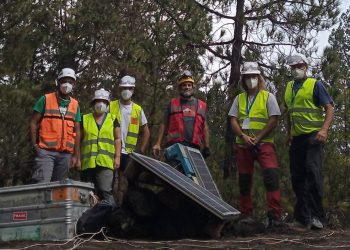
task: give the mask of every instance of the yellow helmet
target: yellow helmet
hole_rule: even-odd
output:
[[[177,83],[179,85],[185,82],[192,82],[190,83],[194,84],[194,79],[192,78],[192,74],[189,70],[185,70],[181,75],[178,80]]]

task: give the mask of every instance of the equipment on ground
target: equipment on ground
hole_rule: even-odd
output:
[[[200,151],[194,148],[185,146],[179,143],[177,143],[165,149],[165,156],[168,161],[177,160],[175,161],[179,162],[185,175],[191,179],[197,184],[201,186],[209,191],[215,195],[221,198],[221,196],[208,168],[204,159]]]
[[[73,238],[75,234],[75,225],[78,219],[83,212],[90,208],[89,197],[89,193],[93,190],[93,186],[89,183],[85,183],[66,179],[65,181],[7,187],[0,188],[0,241],[25,240],[38,240],[42,241],[53,240],[65,240]]]
[[[236,218],[240,213],[240,212],[225,202],[219,197],[213,194],[201,186],[196,184],[187,177],[175,169],[171,166],[165,163],[143,155],[133,152],[130,156],[134,162],[138,163],[136,169],[144,169],[149,171],[162,180],[189,198],[209,212],[214,215],[218,218],[222,220],[226,220]],[[129,170],[127,167],[126,172]]]

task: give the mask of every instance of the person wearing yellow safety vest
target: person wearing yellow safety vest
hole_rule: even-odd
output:
[[[291,72],[294,79],[287,84],[285,95],[285,103],[288,110],[288,122],[287,126],[288,132],[288,144],[290,144],[289,157],[290,155],[290,166],[292,186],[296,196],[296,201],[294,209],[294,226],[305,229],[322,229],[325,222],[325,216],[322,202],[323,194],[323,187],[322,168],[324,144],[328,136],[328,132],[334,115],[333,101],[322,83],[311,77],[307,77],[308,62],[306,57],[300,53],[287,58],[287,63],[291,68]]]
[[[30,129],[31,139],[35,153],[35,163],[33,168],[32,183],[39,183],[65,180],[68,176],[68,169],[75,167],[80,169],[79,148],[80,150],[80,124],[81,118],[79,105],[77,100],[71,97],[72,91],[76,83],[76,78],[75,71],[70,68],[63,68],[60,72],[56,80],[57,91],[49,93],[41,97],[34,106],[34,113],[30,122]]]
[[[85,114],[82,119],[82,132],[81,155],[82,170],[81,175],[81,180],[94,183],[95,191],[98,197],[102,200],[107,200],[110,204],[114,205],[115,203],[112,192],[114,173],[120,167],[121,147],[121,136],[119,123],[115,122],[115,118],[109,113],[107,113],[110,100],[110,93],[102,88],[95,91],[95,93],[91,103],[92,105],[93,113]]]
[[[132,101],[132,96],[134,92],[136,79],[135,78],[127,75],[122,77],[119,85],[119,91],[122,99],[111,101],[110,106],[110,113],[117,118],[116,119],[120,124],[121,128],[122,142],[122,148],[121,163],[120,170],[124,171],[130,159],[129,154],[135,151],[137,146],[140,153],[144,154],[149,140],[150,134],[145,114],[141,106],[137,104]],[[140,138],[139,146],[138,143],[138,138]]]
[[[251,219],[253,211],[253,207],[251,195],[252,183],[252,177],[254,169],[254,161],[258,162],[263,170],[263,179],[266,190],[268,224],[268,227],[278,227],[284,225],[281,221],[281,212],[278,170],[278,165],[272,132],[277,125],[280,114],[280,110],[278,104],[274,95],[265,90],[265,82],[262,76],[257,62],[245,62],[242,69],[241,76],[241,82],[242,86],[245,91],[236,97],[228,114],[230,116],[232,129],[236,136],[235,153],[239,175],[240,199],[240,211],[245,219]]]

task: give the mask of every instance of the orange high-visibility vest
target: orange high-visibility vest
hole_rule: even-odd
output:
[[[58,102],[58,98],[55,92],[45,95],[45,111],[39,129],[39,147],[44,149],[53,150],[61,152],[66,152],[73,153],[74,149],[75,140],[76,134],[74,129],[75,125],[75,118],[77,113],[78,107],[78,101],[71,97],[70,98],[70,102],[67,108],[66,114],[63,117],[60,112]]]

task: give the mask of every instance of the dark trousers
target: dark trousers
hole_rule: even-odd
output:
[[[309,134],[293,137],[292,143],[290,149],[290,166],[292,186],[296,196],[296,203],[294,209],[294,218],[298,221],[305,224],[309,224],[312,217],[318,218],[322,222],[326,221],[322,202],[323,194],[323,185],[322,170],[324,151],[324,145],[319,143],[315,139],[316,133]]]
[[[81,180],[85,182],[91,182],[94,184],[95,192],[101,200],[102,199],[107,200],[110,204],[114,205],[115,203],[114,198],[112,192],[113,174],[113,170],[109,168],[98,166],[95,168],[87,169],[81,172]]]
[[[131,159],[129,155],[130,154],[126,154],[122,153],[121,155],[120,166],[120,170],[124,172]]]
[[[129,155],[130,154],[126,154],[122,153],[121,156],[120,162],[120,166],[119,170],[114,173],[113,186],[116,187],[116,190],[119,190],[119,183],[121,176],[118,175],[123,175],[124,172],[126,168],[131,160],[131,159]]]

